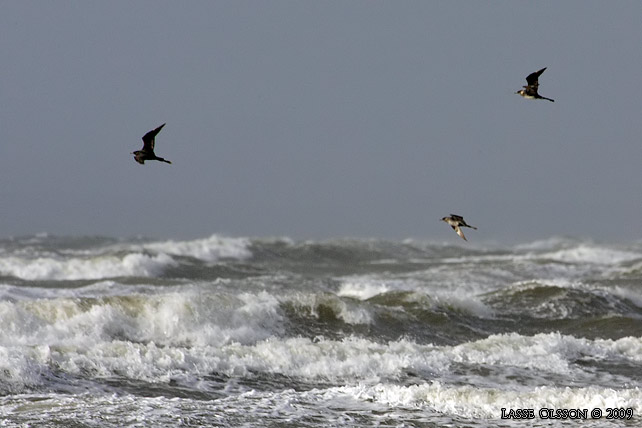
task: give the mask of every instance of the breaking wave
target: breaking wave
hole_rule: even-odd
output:
[[[0,275],[29,280],[92,280],[121,277],[152,277],[161,275],[168,268],[179,266],[178,257],[187,257],[210,263],[214,263],[220,260],[243,260],[251,257],[250,240],[241,238],[226,238],[215,235],[208,238],[185,241],[171,241],[140,243],[122,243],[114,244],[109,242],[105,245],[91,246],[85,249],[75,249],[71,251],[52,251],[41,245],[34,245],[14,251],[6,250],[0,253]]]

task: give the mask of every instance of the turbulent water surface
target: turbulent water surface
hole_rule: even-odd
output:
[[[118,240],[98,237],[74,238],[38,236],[0,240],[0,427],[116,427],[237,426],[257,427],[398,426],[641,426],[642,403],[642,243],[611,245],[560,238],[514,246],[475,246],[458,241],[451,245],[412,241],[340,240],[301,242],[284,239],[246,239],[215,236],[187,241]],[[582,418],[578,421],[550,418]]]

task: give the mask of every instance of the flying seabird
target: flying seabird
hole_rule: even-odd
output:
[[[460,227],[468,227],[477,230],[477,227],[471,226],[467,224],[464,220],[462,216],[452,214],[448,217],[443,217],[441,220],[449,224],[453,229],[462,239],[467,240],[462,231]]]
[[[515,93],[529,99],[544,99],[553,102],[555,100],[545,97],[538,95],[538,77],[545,71],[547,67],[537,71],[530,74],[526,77],[527,85],[522,87],[525,88],[515,92]]]
[[[156,156],[154,152],[155,141],[155,137],[165,125],[165,123],[155,129],[148,132],[142,138],[144,144],[142,150],[140,150],[133,152],[135,160],[142,165],[147,160],[156,160],[164,162],[171,164],[171,162],[165,159]]]

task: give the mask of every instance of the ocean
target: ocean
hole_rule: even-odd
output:
[[[560,237],[516,245],[466,243],[455,236],[449,242],[348,239],[301,241],[284,238],[256,239],[214,235],[191,240],[124,239],[41,235],[0,240],[0,427],[17,427],[519,427],[638,427],[642,420],[642,242],[611,244]]]

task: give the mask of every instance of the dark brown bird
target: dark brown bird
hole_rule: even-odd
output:
[[[541,74],[545,71],[547,67],[537,71],[530,74],[526,77],[527,85],[522,87],[525,88],[515,92],[525,98],[532,99],[544,99],[553,102],[555,100],[545,97],[538,94],[538,79]]]
[[[468,225],[464,220],[462,216],[452,214],[448,217],[443,217],[441,220],[449,224],[452,228],[462,239],[467,240],[462,231],[460,227],[468,227],[477,230],[477,228],[473,226]]]
[[[171,161],[156,156],[154,152],[155,141],[155,137],[165,125],[165,123],[155,129],[148,132],[142,138],[144,144],[142,149],[137,151],[133,152],[135,160],[139,163],[143,165],[146,160],[155,160],[171,164]]]

